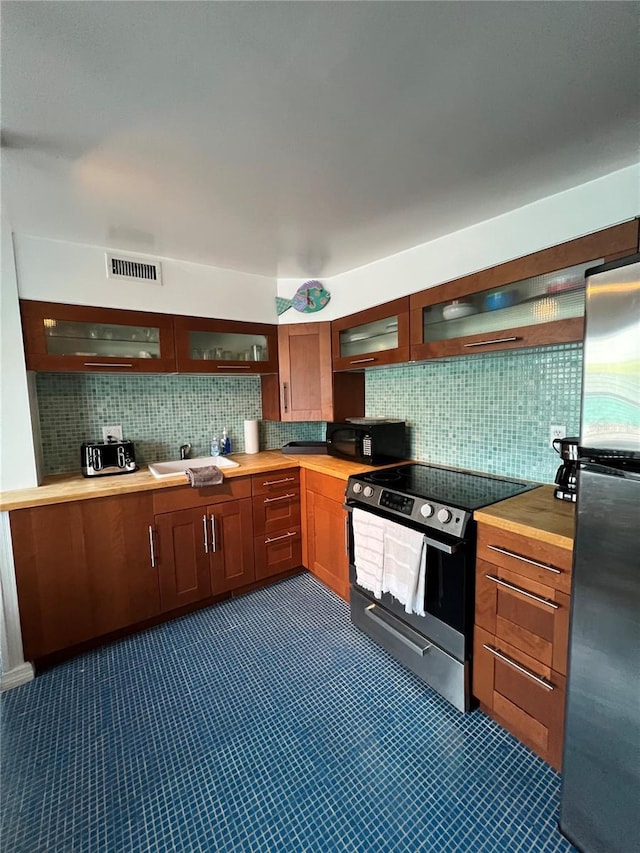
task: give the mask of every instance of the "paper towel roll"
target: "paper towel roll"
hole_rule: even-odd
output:
[[[258,420],[244,420],[244,446],[245,453],[251,454],[259,452],[259,445],[258,424]]]

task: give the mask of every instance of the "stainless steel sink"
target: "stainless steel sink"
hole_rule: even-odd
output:
[[[185,472],[189,468],[199,468],[214,465],[221,469],[239,467],[239,463],[232,460],[228,457],[222,456],[214,457],[208,456],[191,459],[157,462],[149,465],[149,471],[157,478],[162,478],[175,476]]]

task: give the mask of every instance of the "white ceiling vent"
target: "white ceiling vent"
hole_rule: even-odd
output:
[[[134,258],[128,258],[111,254],[113,253],[105,253],[107,272],[107,277],[112,279],[162,284],[161,265],[159,262],[142,262]]]

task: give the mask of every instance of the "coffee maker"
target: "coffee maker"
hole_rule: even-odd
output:
[[[556,485],[554,493],[556,498],[576,503],[577,496],[578,446],[579,439],[575,437],[567,437],[560,439],[554,439],[553,444],[554,450],[559,453],[563,461],[556,473],[554,481]]]

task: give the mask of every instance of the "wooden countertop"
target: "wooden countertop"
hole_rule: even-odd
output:
[[[141,470],[132,474],[87,478],[79,474],[64,474],[47,476],[41,486],[11,491],[0,492],[0,511],[5,511],[151,490],[165,489],[187,484],[183,473],[160,479],[153,476],[145,465]],[[268,471],[294,467],[302,467],[345,480],[352,474],[371,470],[371,466],[352,463],[326,455],[294,454],[284,454],[277,450],[251,454],[239,453],[230,455],[232,459],[240,464],[238,468],[224,469],[224,479],[248,476]]]
[[[476,511],[473,516],[477,522],[534,538],[569,550],[573,549],[575,513],[575,504],[554,498],[554,485],[542,485],[532,490]]]

